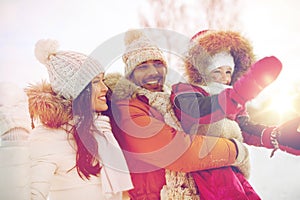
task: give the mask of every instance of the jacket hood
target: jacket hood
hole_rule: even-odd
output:
[[[243,37],[240,33],[231,31],[209,31],[211,30],[199,32],[202,34],[195,35],[192,39],[191,43],[192,43],[187,56],[185,62],[184,70],[189,82],[196,84],[205,84],[205,76],[198,71],[202,72],[208,67],[210,57],[217,53],[224,52],[229,52],[233,56],[235,65],[234,70],[232,77],[232,84],[243,75],[255,61],[255,57],[253,53],[253,48],[249,40]]]
[[[45,81],[40,82],[42,83],[33,84],[29,85],[25,90],[28,96],[29,106],[29,110],[30,116],[33,121],[35,120],[39,121],[44,125],[51,128],[57,128],[64,124],[68,123],[72,118],[72,100],[67,100],[61,96],[57,95],[52,89],[50,84]]]

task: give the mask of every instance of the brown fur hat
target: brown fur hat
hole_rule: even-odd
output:
[[[28,96],[29,106],[29,110],[32,120],[38,120],[44,125],[50,128],[57,128],[64,124],[68,123],[72,118],[72,104],[71,100],[67,100],[61,96],[56,94],[52,89],[50,84],[45,81],[41,81],[43,82],[28,86],[25,90]]]
[[[230,31],[220,31],[208,30],[206,31],[202,31],[194,35],[191,40],[191,45],[187,56],[185,60],[185,64],[184,69],[187,76],[189,82],[195,84],[205,84],[205,79],[204,74],[199,73],[203,71],[208,66],[210,57],[217,53],[224,52],[229,52],[233,56],[235,65],[231,85],[244,74],[255,61],[255,57],[253,53],[253,48],[249,41],[238,32]]]

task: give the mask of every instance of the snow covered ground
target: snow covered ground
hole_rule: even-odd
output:
[[[284,152],[276,151],[274,156],[270,159],[271,150],[267,150],[262,148],[254,147],[249,147],[250,153],[251,167],[252,165],[250,180],[249,180],[251,184],[260,196],[265,200],[300,200],[300,195],[300,157],[291,155]]]

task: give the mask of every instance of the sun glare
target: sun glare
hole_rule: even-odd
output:
[[[270,104],[269,109],[277,112],[278,114],[283,115],[286,113],[292,112],[294,111],[293,104],[293,98],[291,96],[283,95],[278,95],[272,99]]]

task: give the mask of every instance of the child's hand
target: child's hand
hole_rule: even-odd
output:
[[[270,57],[266,57],[258,61],[251,66],[250,70],[237,81],[233,84],[233,91],[230,92],[230,98],[239,104],[243,105],[247,102],[255,98],[262,90],[273,82],[278,76],[281,71],[282,67],[282,63],[276,57],[272,56]]]
[[[279,135],[278,136],[278,142],[283,145],[292,147],[292,148],[300,150],[300,132],[299,127],[300,121],[300,117],[296,117],[298,118],[295,118],[286,122],[280,126],[278,128],[281,134]]]
[[[280,72],[282,67],[281,63],[276,57],[272,56],[273,57],[266,57],[260,60],[254,64],[246,74],[242,76],[239,80],[234,83],[233,88],[228,88],[221,92],[218,97],[218,102],[226,116],[232,119],[234,119],[236,115],[244,109],[246,103],[256,97],[264,88],[270,84],[276,79]]]
[[[274,128],[269,128],[264,130],[261,137],[262,140],[261,140],[264,146],[269,147],[276,149],[280,149],[289,153],[296,155],[300,155],[300,132],[299,127],[300,121],[300,117],[298,117],[293,119],[286,122],[278,127]]]

